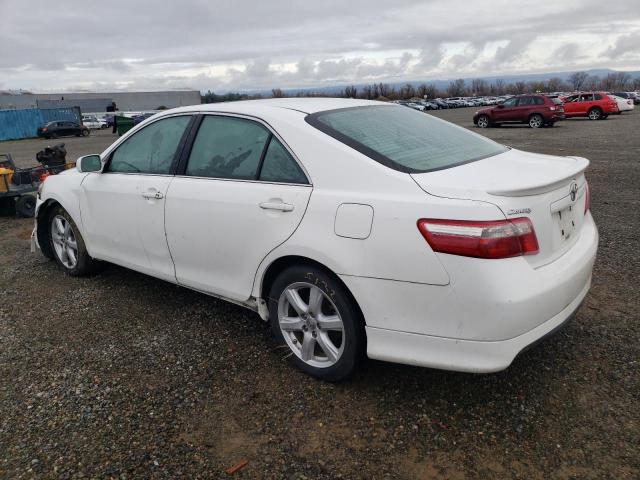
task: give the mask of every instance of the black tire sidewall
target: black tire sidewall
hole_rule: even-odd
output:
[[[341,316],[344,327],[344,340],[345,344],[343,352],[337,363],[329,367],[321,368],[311,366],[307,364],[293,353],[289,356],[289,361],[298,368],[308,374],[317,378],[328,381],[340,381],[352,374],[364,357],[366,349],[366,339],[363,320],[359,310],[341,282],[332,275],[319,268],[312,266],[294,266],[285,270],[276,278],[271,287],[268,300],[269,319],[272,332],[278,344],[288,346],[279,327],[278,316],[278,302],[281,294],[287,286],[297,282],[306,282],[317,286],[333,301]]]
[[[35,213],[36,199],[31,195],[22,195],[16,202],[15,209],[17,214],[21,217],[25,218],[29,218],[33,217]]]
[[[61,269],[67,274],[71,276],[80,276],[85,275],[91,272],[93,268],[93,260],[88,253],[82,236],[78,228],[72,218],[64,208],[57,206],[52,209],[47,218],[48,226],[48,237],[50,244],[50,248],[53,254],[53,258]],[[78,256],[76,264],[72,270],[66,267],[58,257],[53,243],[52,234],[52,226],[53,218],[58,215],[62,216],[69,222],[74,234],[78,249]]]

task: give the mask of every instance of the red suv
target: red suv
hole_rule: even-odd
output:
[[[537,95],[524,95],[513,97],[494,107],[477,111],[474,115],[473,120],[474,124],[481,128],[485,128],[502,123],[528,123],[530,127],[535,128],[546,126],[552,126],[556,121],[564,119],[564,111],[562,101],[558,99],[536,94]]]
[[[604,92],[580,92],[564,98],[564,103],[565,115],[567,118],[576,117],[587,117],[592,120],[606,119],[608,115],[618,113],[617,103]]]

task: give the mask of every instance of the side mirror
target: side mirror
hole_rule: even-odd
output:
[[[93,155],[88,155],[80,157],[76,162],[76,167],[78,171],[83,173],[96,172],[100,172],[102,169],[102,164],[101,160],[100,155],[95,154]]]

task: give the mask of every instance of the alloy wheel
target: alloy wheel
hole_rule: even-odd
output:
[[[67,268],[71,270],[76,266],[78,259],[78,248],[73,229],[68,219],[61,215],[57,215],[52,219],[51,228],[51,236],[54,249],[57,256],[61,263]]]
[[[588,115],[590,120],[597,120],[599,119],[601,115],[599,110],[595,109],[592,109],[589,113]]]
[[[305,363],[314,367],[325,368],[335,365],[341,357],[345,347],[345,334],[344,325],[340,314],[331,298],[317,286],[306,282],[296,282],[286,287],[280,296],[278,303],[278,323],[284,339],[293,353]]]
[[[539,115],[534,115],[529,119],[529,124],[531,128],[537,128],[541,127],[543,123],[543,118]]]
[[[479,117],[477,122],[477,126],[481,128],[487,128],[489,125],[489,118],[483,115]]]

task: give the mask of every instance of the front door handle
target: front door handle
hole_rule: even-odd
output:
[[[142,197],[146,199],[161,199],[163,198],[163,194],[161,192],[157,191],[148,191],[142,193]]]
[[[273,210],[278,210],[284,212],[290,212],[294,210],[294,205],[282,202],[263,202],[259,204],[260,209]]]

